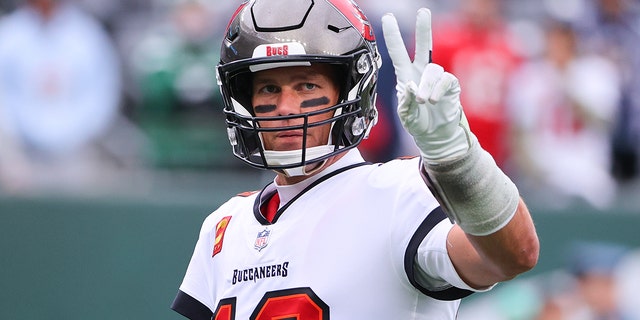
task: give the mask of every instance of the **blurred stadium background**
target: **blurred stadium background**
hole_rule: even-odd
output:
[[[228,19],[240,0],[112,0],[0,0],[0,254],[0,319],[182,319],[168,308],[180,284],[203,218],[232,195],[259,188],[272,179],[272,174],[248,168],[232,157],[227,139],[214,72],[221,37]],[[545,33],[551,25],[570,26],[580,52],[597,55],[614,65],[615,74],[582,71],[581,78],[597,78],[602,82],[588,83],[566,94],[588,106],[573,117],[588,113],[603,118],[608,147],[593,158],[606,158],[605,175],[591,170],[580,150],[554,154],[544,145],[531,144],[533,153],[541,153],[549,167],[521,164],[528,152],[519,149],[530,141],[517,139],[535,113],[505,97],[504,113],[510,115],[498,127],[507,138],[507,151],[494,151],[502,167],[517,182],[529,204],[539,232],[542,247],[539,265],[532,271],[485,294],[475,294],[463,302],[459,319],[595,319],[593,311],[610,307],[588,305],[582,276],[594,274],[613,280],[614,309],[621,315],[609,319],[640,319],[640,297],[632,292],[640,286],[640,184],[637,173],[640,124],[638,50],[640,46],[640,6],[636,0],[572,0],[568,1],[498,0],[499,16],[492,16],[504,27],[515,69],[544,58],[549,50]],[[76,47],[46,47],[48,37],[15,23],[15,13],[33,3],[45,8],[48,4],[72,3],[105,32],[115,55],[114,94],[94,100],[113,101],[113,113],[89,111],[68,134],[54,141],[43,127],[65,123],[61,115],[37,111],[23,115],[11,109],[30,101],[28,90],[16,95],[22,71],[14,61],[39,63],[46,67],[31,77],[48,79],[47,94],[55,95],[65,82],[50,75],[74,66]],[[423,1],[419,0],[360,0],[374,27],[384,12],[395,12],[410,35],[416,9],[425,5],[434,11],[434,35],[438,51],[438,22],[445,26],[471,13],[481,13],[492,0]],[[371,161],[382,161],[415,152],[392,118],[394,78],[387,60],[380,84],[381,122],[362,149]],[[97,67],[75,80],[85,85],[68,94],[98,91],[105,74]],[[605,3],[622,11],[621,32],[612,18],[602,19]],[[510,72],[503,88],[507,96],[529,87],[528,77],[514,90]],[[93,116],[105,116],[98,129],[86,125]],[[36,34],[43,37],[37,46],[20,41]],[[583,165],[587,170],[563,177],[558,174]],[[474,86],[473,79],[460,76],[464,91]],[[94,41],[90,38],[73,38],[80,48]],[[577,314],[574,318],[552,316],[563,312]],[[72,37],[83,37],[73,31],[56,31]],[[606,300],[605,288],[599,286],[599,300]],[[608,82],[617,85],[598,96]],[[518,123],[520,128],[502,128],[505,124]],[[611,103],[610,111],[593,109]],[[507,59],[505,52],[492,52],[500,58]],[[584,129],[589,116],[577,126]],[[572,147],[585,141],[568,141]],[[45,49],[43,56],[30,54]]]

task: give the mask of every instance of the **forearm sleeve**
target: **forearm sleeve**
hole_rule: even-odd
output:
[[[481,148],[478,142],[474,141],[466,154],[453,160],[435,161],[427,161],[423,159],[422,171],[425,181],[438,200],[450,219],[456,223],[467,233],[480,236],[494,233],[506,225],[515,214],[520,198],[518,189],[510,179],[496,164],[490,154]]]

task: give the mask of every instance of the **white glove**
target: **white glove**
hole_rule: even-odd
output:
[[[451,220],[456,222],[466,233],[477,235],[488,235],[504,227],[511,219],[515,213],[519,203],[519,196],[517,188],[505,174],[499,169],[490,155],[480,147],[475,136],[471,133],[460,103],[460,88],[458,80],[440,66],[429,62],[432,48],[431,25],[431,12],[424,8],[418,11],[416,27],[416,49],[414,61],[411,62],[394,16],[389,13],[382,18],[383,31],[389,54],[393,63],[397,79],[398,103],[398,114],[403,126],[413,137],[421,153],[423,160],[423,173],[427,184]]]
[[[414,61],[410,60],[395,17],[390,13],[382,17],[382,24],[383,32],[389,54],[394,66],[397,80],[398,108],[397,112],[403,126],[413,137],[425,161],[430,162],[448,160],[464,155],[469,149],[475,138],[470,130],[460,102],[460,87],[457,78],[444,70],[441,66],[430,62],[432,47],[431,22],[431,13],[429,9],[423,8],[418,11],[416,26],[416,45]]]

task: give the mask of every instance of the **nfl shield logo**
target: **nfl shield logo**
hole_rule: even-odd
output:
[[[254,248],[259,251],[260,251],[265,248],[268,244],[269,239],[270,235],[270,231],[269,230],[265,228],[266,229],[262,231],[257,234],[257,237],[254,244]]]

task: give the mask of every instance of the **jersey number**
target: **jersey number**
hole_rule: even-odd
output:
[[[258,304],[251,315],[250,320],[274,320],[278,319],[287,320],[329,320],[329,307],[309,288],[295,288],[293,289],[283,290],[267,292]],[[221,300],[213,316],[212,320],[235,320],[236,298],[229,298]]]

